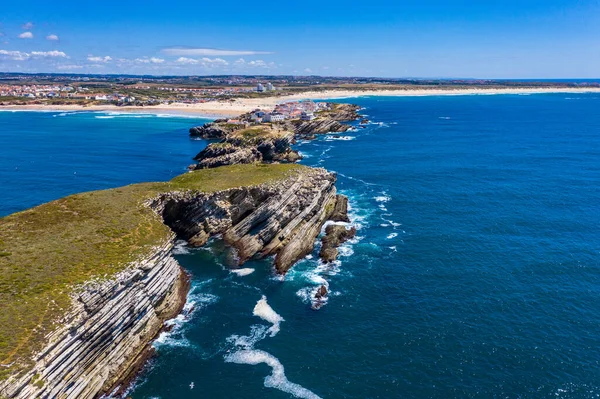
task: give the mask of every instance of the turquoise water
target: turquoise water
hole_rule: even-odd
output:
[[[338,189],[350,197],[354,222],[359,227],[357,239],[343,247],[341,262],[330,269],[319,264],[314,255],[300,262],[283,280],[273,276],[266,261],[249,261],[245,276],[228,271],[228,252],[217,241],[202,249],[191,250],[180,244],[177,249],[179,262],[192,273],[193,281],[187,307],[189,314],[176,320],[172,332],[161,336],[155,346],[158,353],[129,393],[133,398],[272,398],[558,398],[591,398],[600,395],[599,345],[600,303],[600,98],[596,95],[521,95],[354,99],[373,122],[368,128],[297,144],[307,163],[339,172]],[[11,142],[9,155],[0,159],[1,179],[9,182],[0,202],[4,213],[70,192],[123,182],[164,179],[180,172],[204,142],[189,140],[184,132],[191,121],[164,118],[111,120],[120,133],[103,137],[104,122],[89,115],[46,119],[32,131],[51,131],[58,122],[71,126],[60,141],[47,134],[44,140],[25,138],[20,129],[34,118],[28,114],[0,115],[0,126],[6,127],[5,118],[22,118],[10,131],[0,130],[3,152]],[[14,161],[44,156],[62,160],[66,177],[72,152],[65,140],[81,150],[89,146],[77,142],[91,135],[97,137],[95,150],[102,154],[89,166],[83,157],[77,156],[92,178],[55,179],[52,184],[34,183],[41,170],[45,180],[57,167],[51,161],[14,173]],[[310,310],[310,292],[326,280],[332,295],[320,311]],[[22,193],[21,181],[27,181],[34,193]],[[117,159],[106,148],[119,147]],[[78,125],[88,126],[84,137]]]

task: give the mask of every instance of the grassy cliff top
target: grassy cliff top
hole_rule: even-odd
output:
[[[122,270],[131,262],[147,254],[152,247],[164,243],[170,236],[169,228],[163,224],[160,217],[142,203],[164,192],[190,190],[205,192],[213,192],[236,187],[257,185],[283,179],[305,168],[295,164],[274,164],[270,165],[237,165],[201,170],[179,176],[169,182],[136,184],[113,189],[76,194],[21,212],[0,218],[0,366],[0,380],[30,364],[30,355],[42,348],[45,342],[44,336],[55,328],[60,316],[70,308],[70,295],[76,286],[95,278],[106,278]]]
[[[253,126],[232,132],[229,136],[229,138],[236,139],[241,139],[242,141],[254,144],[257,142],[267,139],[278,139],[290,133],[282,127],[274,124],[264,123],[259,125]]]

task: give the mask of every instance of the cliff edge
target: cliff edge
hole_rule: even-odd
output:
[[[0,396],[11,398],[57,397],[64,398],[95,398],[112,391],[137,370],[148,354],[151,342],[162,329],[166,320],[175,316],[183,306],[188,288],[188,277],[171,254],[175,237],[187,239],[192,245],[203,245],[211,235],[219,235],[237,251],[240,265],[251,258],[273,256],[275,269],[283,274],[298,260],[310,252],[323,225],[344,200],[335,191],[335,175],[322,169],[315,169],[292,164],[237,165],[197,171],[182,175],[167,183],[141,183],[115,189],[76,194],[0,219]]]

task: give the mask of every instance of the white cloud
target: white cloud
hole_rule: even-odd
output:
[[[33,51],[31,52],[31,56],[35,58],[46,58],[50,57],[57,58],[69,58],[65,52],[59,51],[53,50],[55,51],[40,52],[42,51]]]
[[[233,63],[237,66],[243,67],[243,66],[259,68],[265,68],[269,69],[272,68],[276,68],[276,64],[274,62],[270,62],[268,63],[263,60],[256,60],[246,61],[245,59],[241,58]]]
[[[164,63],[165,60],[160,58],[153,57],[149,58],[145,57],[143,58],[137,58],[134,60],[136,63],[149,64],[160,64]]]
[[[54,34],[49,34],[51,35],[46,36],[46,40],[53,41],[58,41],[59,39],[59,37],[58,36]]]
[[[22,61],[27,60],[33,58],[69,58],[65,52],[59,51],[32,51],[31,53],[16,51],[0,50],[0,58],[7,59],[15,61]]]
[[[22,29],[25,30],[31,30],[34,26],[35,25],[31,22],[28,22],[23,25],[22,24]]]
[[[313,72],[310,68],[306,68],[305,67],[304,72],[308,73],[312,73]]]
[[[227,50],[204,48],[191,48],[173,47],[171,48],[166,48],[162,50],[163,53],[172,56],[237,56],[246,55],[269,54],[273,54],[270,52],[259,51],[245,50]]]
[[[32,39],[33,37],[33,36],[32,32],[25,32],[21,34],[18,37],[22,39]]]
[[[184,57],[179,57],[175,62],[182,65],[199,65],[205,67],[211,67],[228,66],[229,62],[225,60],[220,58],[216,58],[212,59],[210,58],[204,57],[200,59],[196,59]]]
[[[106,63],[112,61],[112,57],[108,56],[103,56],[105,57],[99,56],[95,56],[89,55],[87,58],[87,60],[91,62],[102,63]]]
[[[7,59],[17,61],[21,61],[29,59],[30,55],[28,53],[17,51],[0,50],[0,59]]]

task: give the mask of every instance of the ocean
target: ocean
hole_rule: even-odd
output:
[[[332,266],[321,265],[315,252],[297,264],[283,279],[273,275],[268,260],[250,261],[236,274],[228,268],[228,252],[218,240],[200,249],[189,249],[182,241],[176,246],[177,259],[193,276],[185,314],[172,321],[173,329],[161,335],[154,345],[157,352],[126,395],[135,399],[152,398],[593,398],[600,396],[600,135],[600,97],[596,94],[544,94],[429,97],[377,97],[339,100],[361,105],[371,122],[364,128],[296,144],[305,164],[338,172],[338,190],[350,198],[352,220],[358,229],[357,237],[342,247],[340,261]],[[0,216],[71,193],[144,181],[167,179],[184,171],[190,160],[207,143],[188,139],[187,128],[203,121],[188,118],[89,113],[0,113],[0,182]],[[312,292],[325,283],[331,293],[326,305],[317,311],[310,309]]]

